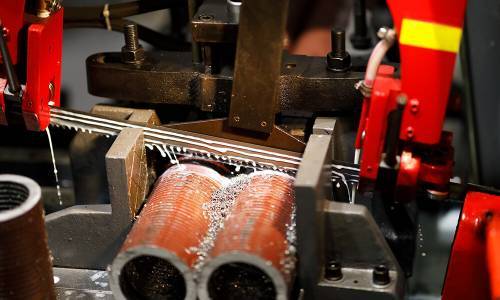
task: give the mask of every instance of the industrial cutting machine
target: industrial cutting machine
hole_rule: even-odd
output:
[[[500,299],[500,197],[496,155],[499,138],[496,106],[485,99],[500,100],[494,81],[500,77],[500,52],[494,50],[500,42],[499,5],[493,0],[348,1],[254,0],[148,0],[83,3],[55,0],[18,0],[0,2],[0,193],[0,299],[445,299]],[[86,85],[88,94],[103,100],[89,109],[79,109],[86,99],[75,99],[67,84],[74,74],[61,67],[72,62],[67,32],[95,27],[94,32],[122,31],[122,44],[113,51],[101,50],[77,61],[87,78],[76,78],[78,86]],[[158,19],[167,24],[167,29],[152,29],[135,18],[146,13],[146,22]]]

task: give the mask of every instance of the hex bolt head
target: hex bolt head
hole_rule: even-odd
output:
[[[411,111],[413,114],[417,114],[419,110],[419,101],[417,99],[413,99],[409,101],[411,102],[410,103]]]
[[[381,265],[376,266],[373,270],[373,282],[375,285],[384,286],[390,283],[390,279],[389,270],[386,265],[381,264]]]
[[[328,262],[325,268],[325,275],[324,273],[325,279],[326,279],[330,281],[337,281],[343,278],[341,265],[339,262],[335,261],[331,261],[329,262]]]
[[[349,54],[345,48],[345,30],[341,29],[337,29],[333,28],[331,32],[331,36],[332,50],[327,56],[327,68],[334,72],[344,72],[348,71],[351,67],[351,58]]]
[[[414,131],[413,127],[410,126],[406,128],[407,138],[412,139],[414,138]]]

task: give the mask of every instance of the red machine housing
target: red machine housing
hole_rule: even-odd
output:
[[[388,0],[395,24],[395,28],[401,41],[402,20],[409,20],[415,23],[424,24],[424,28],[430,28],[428,33],[423,33],[424,39],[420,40],[417,31],[415,44],[400,42],[401,68],[401,79],[394,78],[394,68],[382,65],[379,69],[373,85],[370,98],[365,98],[355,147],[362,150],[360,162],[360,190],[369,190],[376,188],[380,167],[383,161],[389,115],[396,109],[398,96],[403,96],[407,101],[401,120],[398,148],[399,162],[393,169],[397,172],[396,192],[416,190],[417,184],[422,184],[433,190],[446,190],[452,174],[453,160],[453,149],[451,145],[451,134],[442,131],[456,57],[456,51],[435,49],[441,46],[439,39],[448,37],[442,28],[450,28],[459,34],[454,39],[455,45],[459,43],[464,17],[466,0],[450,0],[436,1],[432,0],[414,1]],[[438,46],[429,45],[433,43]]]
[[[442,300],[464,300],[475,299],[482,300],[491,299],[496,300],[500,299],[500,200],[500,196],[479,192],[469,192],[466,197],[452,249],[442,296]]]
[[[59,106],[60,102],[61,69],[62,53],[63,8],[46,18],[39,18],[25,13],[25,1],[21,0],[17,1],[1,1],[0,6],[0,16],[12,61],[21,74],[24,69],[27,77],[20,80],[24,84],[22,96],[22,113],[26,127],[28,130],[43,131],[47,127],[50,121],[50,105]],[[4,99],[5,83],[5,67],[0,73],[0,124],[7,124],[6,114],[8,114]]]

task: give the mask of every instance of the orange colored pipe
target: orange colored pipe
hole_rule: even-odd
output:
[[[233,207],[221,230],[217,235],[214,246],[209,253],[211,258],[203,268],[200,278],[201,283],[198,289],[199,299],[235,299],[247,297],[260,298],[263,294],[275,299],[287,299],[288,289],[292,279],[294,267],[294,257],[290,252],[289,229],[292,224],[292,217],[294,204],[293,177],[275,172],[257,172],[249,175],[249,182],[236,197]]]
[[[195,299],[196,295],[194,279],[192,267],[197,257],[196,247],[200,244],[209,228],[210,220],[202,206],[211,200],[212,193],[221,188],[227,179],[210,168],[193,164],[180,164],[170,168],[157,180],[156,184],[139,216],[112,265],[111,280],[111,287],[117,298],[138,299],[156,298],[161,299]]]
[[[487,226],[486,242],[487,256],[487,263],[489,272],[490,280],[490,284],[491,296],[493,300],[500,300],[500,214],[493,215],[493,216]]]

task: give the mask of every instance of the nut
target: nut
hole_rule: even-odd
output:
[[[132,63],[130,64],[138,63],[142,62],[145,58],[145,54],[144,50],[142,46],[139,46],[136,50],[132,50],[128,49],[125,47],[122,48],[122,62],[127,63]]]
[[[329,70],[336,72],[345,72],[349,70],[351,66],[351,59],[350,55],[346,52],[345,55],[341,57],[335,56],[330,52],[327,56],[327,66]]]

